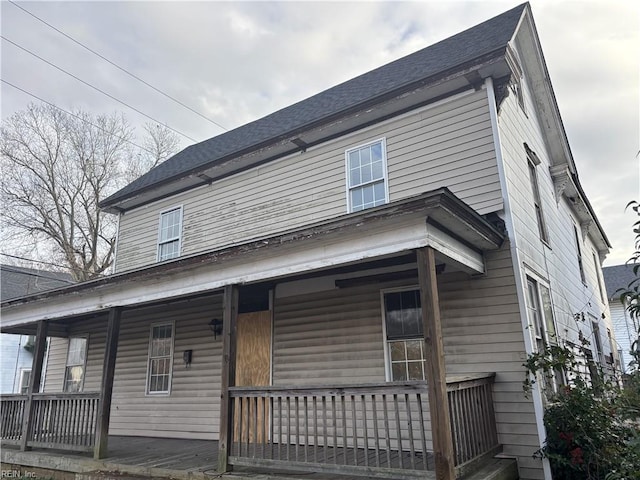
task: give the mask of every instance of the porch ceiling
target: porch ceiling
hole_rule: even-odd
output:
[[[96,314],[114,306],[130,307],[218,290],[226,285],[273,281],[313,272],[405,253],[426,246],[432,246],[446,262],[472,273],[484,273],[483,251],[499,248],[505,235],[449,191],[443,188],[414,197],[310,226],[306,228],[221,249],[110,276],[60,289],[2,302],[2,319],[0,327],[1,332],[16,332],[16,327],[46,319],[51,320]]]

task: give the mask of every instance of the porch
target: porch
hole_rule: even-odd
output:
[[[322,475],[364,475],[370,478],[435,478],[435,466],[432,448],[426,385],[422,382],[405,382],[336,387],[230,387],[233,415],[233,434],[228,460],[236,472],[306,472],[305,478],[327,478]],[[136,475],[162,476],[198,478],[219,472],[219,441],[118,436],[108,436],[108,456],[103,460],[91,460],[91,454],[94,448],[99,394],[76,393],[72,394],[34,394],[27,448],[46,451],[20,452],[17,447],[22,444],[25,407],[28,395],[2,395],[1,420],[3,447],[2,462],[42,468],[61,462],[52,460],[62,456],[67,460],[61,463],[80,472],[98,470],[118,471]],[[478,375],[469,377],[450,377],[446,383],[454,445],[457,476],[462,476],[499,451],[493,411],[491,388],[494,375]]]
[[[216,439],[218,473],[250,467],[384,478],[455,478],[501,449],[498,434],[503,424],[493,415],[511,392],[521,335],[507,330],[520,328],[518,315],[512,315],[513,295],[502,291],[514,282],[508,249],[501,247],[503,237],[493,226],[443,191],[390,209],[348,218],[303,234],[289,235],[253,247],[213,253],[134,271],[18,302],[3,309],[3,332],[36,334],[34,362],[27,396],[3,397],[2,438],[23,450],[46,448],[93,453],[94,459],[113,458],[108,434],[157,437]],[[58,342],[44,385],[40,385],[47,337],[78,338],[86,339],[77,386],[85,394],[55,393],[67,389],[70,342]],[[494,375],[477,372],[497,372],[500,399],[494,401]],[[449,344],[446,363],[444,339],[455,339]],[[441,320],[440,294],[447,322]],[[156,352],[149,345],[166,345]],[[425,199],[430,222],[425,222]]]

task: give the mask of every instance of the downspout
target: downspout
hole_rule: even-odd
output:
[[[488,77],[485,81],[492,128],[494,145],[504,205],[504,220],[508,234],[516,287],[526,354],[530,356],[533,352],[533,342],[529,330],[525,297],[525,287],[523,279],[522,263],[520,257],[510,205],[510,197],[508,185],[506,178],[504,159],[502,155],[502,151],[498,121],[498,115],[492,78]],[[543,448],[546,437],[546,432],[543,421],[544,411],[541,392],[536,382],[531,392],[533,402],[540,447]],[[544,478],[548,480],[553,479],[548,459],[542,458]]]

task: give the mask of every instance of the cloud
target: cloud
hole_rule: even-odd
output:
[[[522,3],[518,0],[501,1],[335,2],[32,2],[20,4],[132,72],[230,129],[255,119],[450,36]],[[607,263],[620,263],[629,256],[633,236],[621,211],[628,200],[639,197],[637,176],[638,126],[638,77],[640,53],[639,3],[620,0],[580,2],[532,0],[532,9],[564,123],[582,182],[615,248]],[[25,14],[8,2],[1,2],[3,34],[169,125],[199,140],[221,133],[221,129],[158,94]],[[122,106],[2,42],[2,77],[63,107],[79,106],[97,112],[124,110]],[[32,99],[2,84],[2,117],[23,107]],[[132,112],[125,112],[133,124],[141,124],[148,120]]]

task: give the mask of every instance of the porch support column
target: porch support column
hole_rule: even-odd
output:
[[[108,318],[107,335],[105,346],[102,381],[101,386],[96,429],[94,451],[94,459],[106,458],[108,447],[108,437],[110,417],[113,384],[117,352],[122,307],[115,307],[110,309]]]
[[[223,344],[221,381],[219,445],[218,472],[227,472],[233,469],[228,462],[230,447],[233,437],[233,401],[229,394],[229,387],[235,386],[237,317],[238,307],[239,290],[237,285],[229,285],[224,287],[223,312]]]
[[[455,480],[454,453],[447,394],[444,351],[435,264],[435,253],[432,247],[425,247],[417,250],[417,258],[422,316],[424,330],[425,352],[427,366],[426,373],[428,387],[429,405],[435,461],[436,479],[441,480]]]
[[[28,397],[25,406],[22,429],[22,434],[20,446],[21,451],[31,450],[27,445],[28,439],[31,437],[33,428],[33,394],[40,392],[44,356],[45,354],[48,323],[45,319],[38,322],[32,366],[27,395]]]

